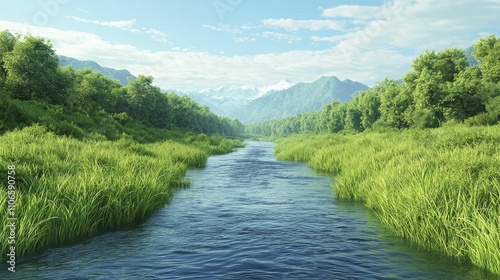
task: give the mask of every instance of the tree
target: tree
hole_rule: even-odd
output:
[[[380,99],[380,107],[379,109],[381,114],[380,121],[391,127],[399,129],[405,128],[408,126],[404,116],[405,111],[407,110],[410,105],[412,101],[411,96],[408,92],[403,91],[403,86],[397,81],[386,78],[376,86],[377,90],[381,92]]]
[[[411,125],[415,110],[423,113],[432,115],[425,117],[435,118],[440,123],[446,120],[445,113],[446,109],[449,104],[449,99],[448,83],[453,83],[458,75],[460,73],[466,69],[468,65],[467,58],[464,51],[460,49],[447,49],[439,53],[427,51],[415,59],[412,64],[413,71],[408,73],[403,79],[407,90],[412,94],[413,102],[406,115],[408,121]],[[418,116],[423,116],[419,112]]]
[[[494,119],[499,120],[500,118],[500,38],[496,38],[493,34],[486,38],[480,39],[478,43],[474,47],[473,56],[480,62],[479,66],[482,74],[481,94],[482,100],[488,114]]]
[[[13,50],[15,45],[16,41],[15,37],[10,34],[9,34],[7,30],[0,32],[0,87],[2,87],[5,80],[7,76],[7,71],[4,66],[5,62],[4,61],[4,57]]]
[[[344,128],[346,131],[355,132],[360,132],[362,131],[361,118],[362,115],[360,110],[358,108],[359,100],[359,96],[356,96],[356,97],[347,103],[346,104],[344,123]]]
[[[481,96],[483,96],[486,110],[491,117],[497,120],[500,120],[500,83],[484,82],[481,88]]]
[[[345,126],[346,108],[346,103],[343,104],[339,102],[333,102],[331,105],[330,118],[330,122],[329,120],[328,127],[329,131],[334,132],[339,132],[343,130],[344,130]]]
[[[23,100],[44,100],[54,104],[61,104],[65,102],[67,96],[66,85],[62,79],[63,78],[58,63],[58,58],[51,44],[44,39],[28,35],[21,39],[17,40],[12,51],[8,53],[4,56],[4,66],[7,73],[6,85],[12,93],[12,97]]]
[[[500,82],[500,38],[497,38],[493,35],[491,35],[487,38],[480,39],[478,43],[474,47],[473,56],[480,62],[480,66],[482,71],[484,81],[487,82],[496,83]]]
[[[71,97],[72,105],[90,112],[94,112],[102,108],[109,113],[113,112],[118,113],[111,110],[114,104],[114,98],[113,93],[122,87],[120,83],[116,80],[111,79],[98,72],[89,69],[79,70],[75,72],[76,84],[74,88],[74,92]]]
[[[161,92],[160,88],[152,85],[154,77],[139,75],[136,81],[131,82],[127,88],[128,92],[131,114],[131,116],[151,126],[159,128],[167,128],[171,122],[171,112],[167,96]]]
[[[379,88],[375,88],[360,92],[358,96],[359,96],[358,108],[361,113],[361,122],[363,129],[367,129],[371,128],[373,124],[380,118],[380,105],[381,105]]]
[[[481,69],[477,66],[472,66],[459,73],[453,83],[447,83],[447,90],[448,94],[443,101],[444,108],[444,115],[446,119],[464,120],[480,113],[485,112],[485,107],[484,103],[485,99],[482,89],[482,76]]]

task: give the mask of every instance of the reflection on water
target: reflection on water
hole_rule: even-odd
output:
[[[330,187],[331,177],[316,174],[304,164],[277,161],[272,152],[273,144],[264,142],[249,142],[246,147],[232,154],[209,158],[206,168],[189,171],[187,175],[191,181],[191,187],[178,192],[170,204],[143,223],[132,229],[106,233],[75,245],[52,249],[38,255],[32,256],[19,263],[17,279],[486,279],[488,275],[466,263],[426,253],[411,246],[399,238],[392,237],[378,222],[375,216],[359,203],[335,200]],[[0,273],[2,279],[13,274],[6,274],[6,269]]]

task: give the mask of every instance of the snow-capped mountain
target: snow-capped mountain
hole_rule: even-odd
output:
[[[271,92],[274,92],[287,89],[295,84],[287,80],[285,80],[277,83],[261,87],[252,87],[244,86],[240,87],[231,85],[225,85],[215,88],[208,88],[200,91],[184,93],[197,102],[201,104],[209,107],[211,111],[219,115],[227,117],[236,118],[243,120],[245,119],[245,108],[249,102],[260,98]]]
[[[197,92],[185,93],[192,99],[201,104],[209,107],[212,112],[225,117],[236,118],[243,122],[259,122],[272,119],[278,119],[287,117],[298,114],[322,109],[326,105],[335,100],[345,102],[349,100],[360,90],[364,90],[368,88],[366,85],[349,80],[341,81],[335,77],[323,77],[318,80],[311,83],[293,83],[287,80],[270,85],[258,88],[229,86],[225,85],[214,89],[207,89]]]
[[[334,101],[346,102],[352,99],[359,91],[368,89],[367,86],[361,83],[352,81],[348,79],[342,81],[332,75],[328,77],[323,77],[311,83],[298,83],[287,89],[278,91],[270,91],[265,95],[250,102],[244,107],[244,118],[239,120],[248,123],[256,123],[274,119],[281,119],[313,111],[320,111],[327,105]]]
[[[287,80],[283,80],[275,84],[267,85],[262,87],[256,88],[249,87],[245,86],[241,87],[224,85],[214,89],[210,88],[204,89],[198,92],[193,92],[187,95],[197,95],[199,94],[216,99],[221,100],[229,99],[234,100],[253,100],[261,97],[272,91],[278,91],[287,89],[291,87],[296,84]]]
[[[295,85],[296,84],[288,80],[284,80],[272,85],[269,85],[259,88],[259,93],[252,99],[256,99],[261,97],[265,95],[270,92],[274,91],[278,91],[285,90]]]
[[[234,100],[248,100],[259,93],[259,91],[257,88],[245,87],[240,87],[224,85],[214,89],[209,88],[196,92],[188,93],[188,95],[202,95],[216,99],[221,100],[229,99]]]

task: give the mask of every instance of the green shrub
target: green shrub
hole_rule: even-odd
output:
[[[493,116],[489,113],[482,113],[475,116],[469,118],[464,121],[465,124],[470,127],[475,126],[484,126],[493,125],[498,123],[498,118]]]
[[[432,112],[430,110],[426,109],[416,109],[412,114],[412,127],[415,128],[421,129],[428,128],[435,128],[439,126],[439,122]]]
[[[49,124],[49,129],[59,135],[71,136],[77,139],[83,139],[85,135],[84,131],[74,123],[69,123],[68,121],[64,120],[60,121]]]

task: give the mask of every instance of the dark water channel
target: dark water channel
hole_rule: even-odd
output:
[[[48,250],[20,261],[15,274],[0,271],[0,279],[260,279],[480,279],[489,278],[484,273],[468,264],[461,263],[441,256],[426,253],[413,247],[399,238],[392,237],[378,222],[375,216],[359,203],[338,201],[333,196],[331,188],[332,178],[322,175],[318,175],[304,164],[277,161],[272,150],[274,144],[265,142],[248,142],[247,147],[228,155],[210,157],[206,168],[189,171],[187,175],[192,183],[190,188],[179,191],[170,204],[133,229],[106,233],[73,245]]]

